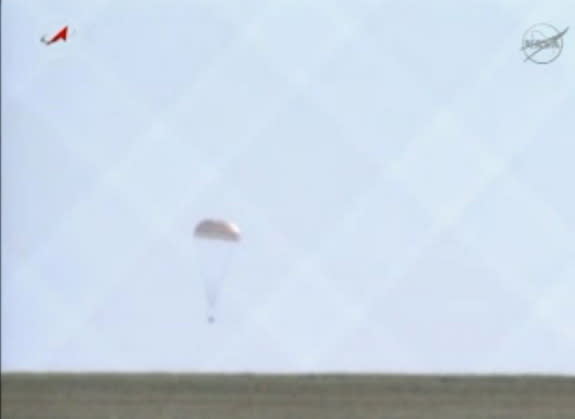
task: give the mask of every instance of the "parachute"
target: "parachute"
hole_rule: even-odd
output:
[[[204,281],[206,293],[208,309],[208,321],[212,324],[215,320],[216,305],[222,284],[230,267],[235,249],[240,240],[240,231],[236,225],[228,221],[210,219],[206,219],[198,223],[194,232],[194,236],[200,269],[200,273]]]

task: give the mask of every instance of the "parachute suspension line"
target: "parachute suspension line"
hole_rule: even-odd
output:
[[[229,272],[233,257],[234,250],[232,245],[228,243],[207,243],[203,242],[198,244],[198,251],[200,267],[200,271],[204,284],[208,305],[210,309],[214,309],[223,285]]]

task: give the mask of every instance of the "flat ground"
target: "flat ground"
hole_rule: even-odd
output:
[[[51,375],[2,374],[2,419],[54,418],[61,419],[181,419],[185,418],[218,419],[300,419],[411,418],[466,419],[493,418],[540,419],[565,418],[575,419],[575,377],[485,376],[469,377],[461,376],[329,375],[308,376],[242,375],[115,375],[103,374]]]

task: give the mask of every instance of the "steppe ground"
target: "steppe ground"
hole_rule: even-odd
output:
[[[575,418],[575,377],[513,376],[422,376],[380,375],[312,375],[308,376],[288,375],[251,375],[85,374],[14,374],[2,373],[2,419],[52,418],[57,419],[181,419],[185,418],[212,419],[344,419],[425,418],[456,419],[503,418],[530,419]]]

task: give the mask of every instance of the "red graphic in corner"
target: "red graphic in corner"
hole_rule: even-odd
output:
[[[44,35],[41,40],[45,45],[50,45],[61,40],[66,41],[67,41],[68,35],[68,26],[64,26],[64,27],[48,40]]]

